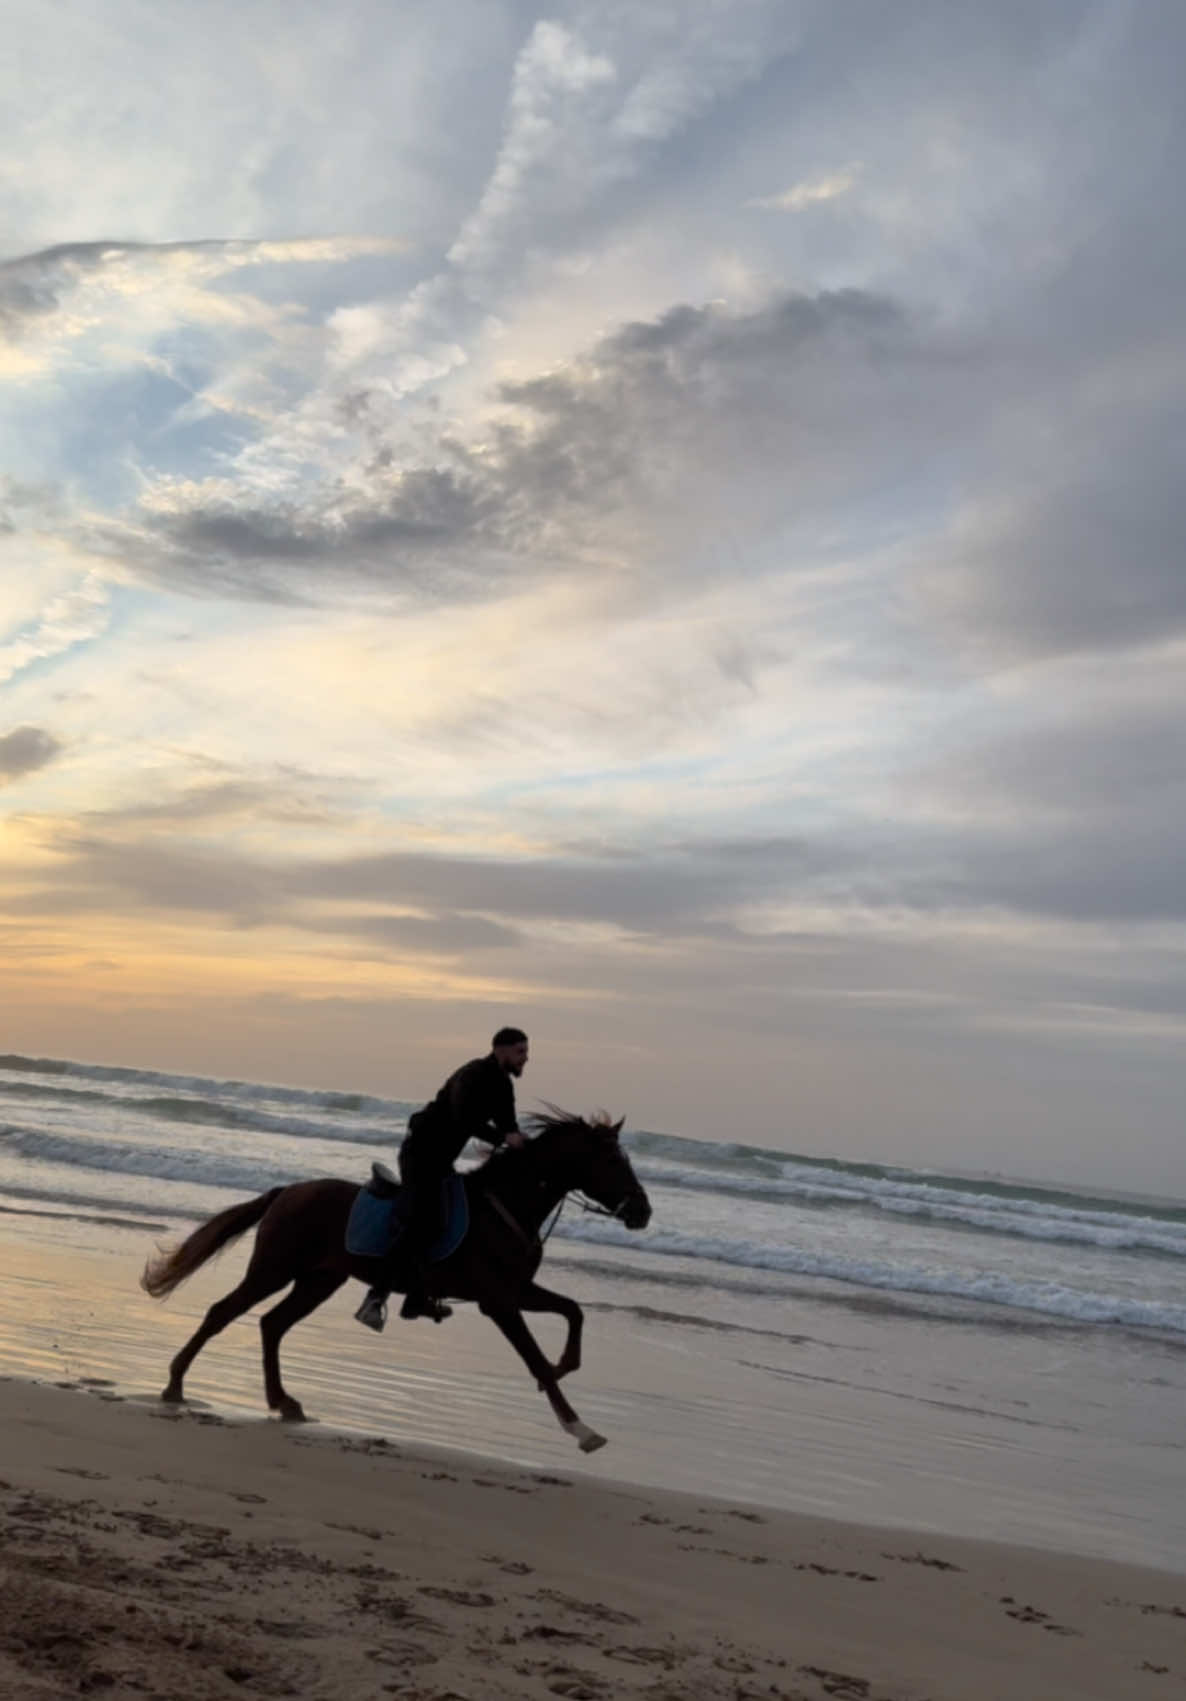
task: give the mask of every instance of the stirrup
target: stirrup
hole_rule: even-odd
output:
[[[373,1292],[369,1292],[354,1315],[356,1320],[378,1333],[383,1331],[387,1317],[387,1305],[385,1299]]]

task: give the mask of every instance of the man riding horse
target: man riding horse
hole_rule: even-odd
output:
[[[534,1137],[461,1177],[469,1218],[469,1232],[434,1270],[434,1285],[459,1298],[474,1301],[516,1351],[564,1429],[589,1453],[605,1441],[585,1424],[560,1389],[560,1381],[580,1369],[583,1312],[575,1300],[545,1288],[535,1279],[544,1253],[541,1227],[571,1193],[581,1195],[628,1230],[643,1230],[651,1219],[651,1204],[620,1141],[621,1123],[599,1112],[589,1121],[552,1106],[532,1119]],[[159,1248],[147,1261],[140,1283],[152,1298],[165,1299],[223,1249],[253,1228],[256,1238],[245,1272],[236,1287],[209,1307],[201,1323],[171,1361],[162,1400],[171,1405],[184,1403],[184,1380],[202,1347],[258,1302],[290,1289],[260,1320],[265,1394],[269,1409],[284,1421],[305,1421],[304,1407],[283,1386],[278,1349],[288,1330],[327,1301],[348,1279],[373,1280],[374,1257],[348,1251],[348,1223],[361,1191],[354,1181],[325,1178],[273,1187],[257,1197],[231,1205],[196,1226],[179,1245]],[[566,1319],[567,1334],[558,1360],[550,1361],[528,1327],[524,1312],[550,1313]]]
[[[440,1227],[443,1185],[463,1149],[471,1138],[492,1145],[522,1146],[525,1137],[517,1127],[513,1079],[520,1077],[528,1059],[528,1038],[519,1028],[503,1027],[494,1034],[488,1055],[468,1062],[449,1076],[432,1101],[408,1119],[408,1130],[399,1150],[399,1171],[407,1195],[408,1214],[398,1253],[406,1269],[406,1295],[399,1315],[407,1320],[425,1316],[439,1322],[451,1315],[451,1308],[427,1293],[427,1267],[430,1247]],[[379,1332],[384,1328],[389,1287],[377,1284],[371,1288],[355,1316],[358,1321]]]

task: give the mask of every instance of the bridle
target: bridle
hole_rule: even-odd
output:
[[[558,1222],[569,1197],[573,1197],[585,1213],[613,1220],[619,1219],[626,1207],[628,1195],[614,1208],[607,1207],[578,1191],[562,1195],[545,1230],[536,1233],[534,1240],[541,1248],[546,1245]],[[493,1190],[487,1188],[485,1196],[507,1225],[511,1227],[525,1244],[533,1245],[533,1240],[514,1215]]]
[[[624,1196],[617,1207],[611,1208],[591,1199],[579,1190],[571,1195],[586,1213],[611,1219],[619,1219],[626,1208],[630,1194]]]
[[[519,1221],[493,1190],[488,1188],[485,1195],[507,1225],[511,1227],[524,1243],[532,1247],[537,1244],[542,1250],[555,1229],[568,1199],[572,1197],[585,1213],[619,1221],[632,1195],[626,1193],[617,1206],[612,1208],[592,1199],[580,1189],[573,1189],[562,1194],[545,1229],[537,1232],[534,1237],[530,1236]]]
[[[540,1236],[541,1245],[545,1245],[556,1226],[568,1199],[572,1198],[586,1214],[603,1217],[612,1220],[619,1220],[626,1207],[629,1195],[624,1196],[617,1207],[612,1209],[590,1198],[581,1191],[577,1190],[562,1196],[545,1231]]]

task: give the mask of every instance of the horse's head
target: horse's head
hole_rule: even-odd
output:
[[[555,1152],[557,1163],[562,1164],[566,1190],[576,1190],[586,1195],[632,1230],[646,1228],[652,1213],[651,1205],[619,1140],[623,1120],[615,1123],[601,1112],[589,1121],[548,1105],[548,1114],[529,1117],[529,1125],[536,1136],[545,1136],[549,1153]]]

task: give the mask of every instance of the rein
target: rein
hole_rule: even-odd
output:
[[[530,1250],[534,1251],[536,1246],[542,1244],[539,1235],[529,1236],[517,1219],[492,1190],[486,1189],[485,1196],[505,1223]]]
[[[586,1213],[615,1220],[619,1218],[626,1204],[625,1198],[617,1207],[611,1209],[593,1200],[579,1191],[574,1193],[577,1202]]]
[[[485,1195],[505,1223],[511,1228],[521,1241],[533,1251],[537,1245],[542,1249],[547,1243],[558,1223],[569,1195],[562,1195],[545,1230],[531,1236],[499,1197],[488,1188]],[[581,1192],[574,1190],[572,1195],[585,1213],[617,1221],[625,1205],[625,1199],[613,1210],[593,1200]]]
[[[486,1196],[503,1220],[533,1252],[537,1245],[542,1249],[546,1244],[561,1216],[567,1196],[563,1194],[555,1209],[546,1231],[530,1236],[517,1219],[496,1194],[487,1189]],[[580,1202],[588,1208],[589,1204],[582,1196]]]

